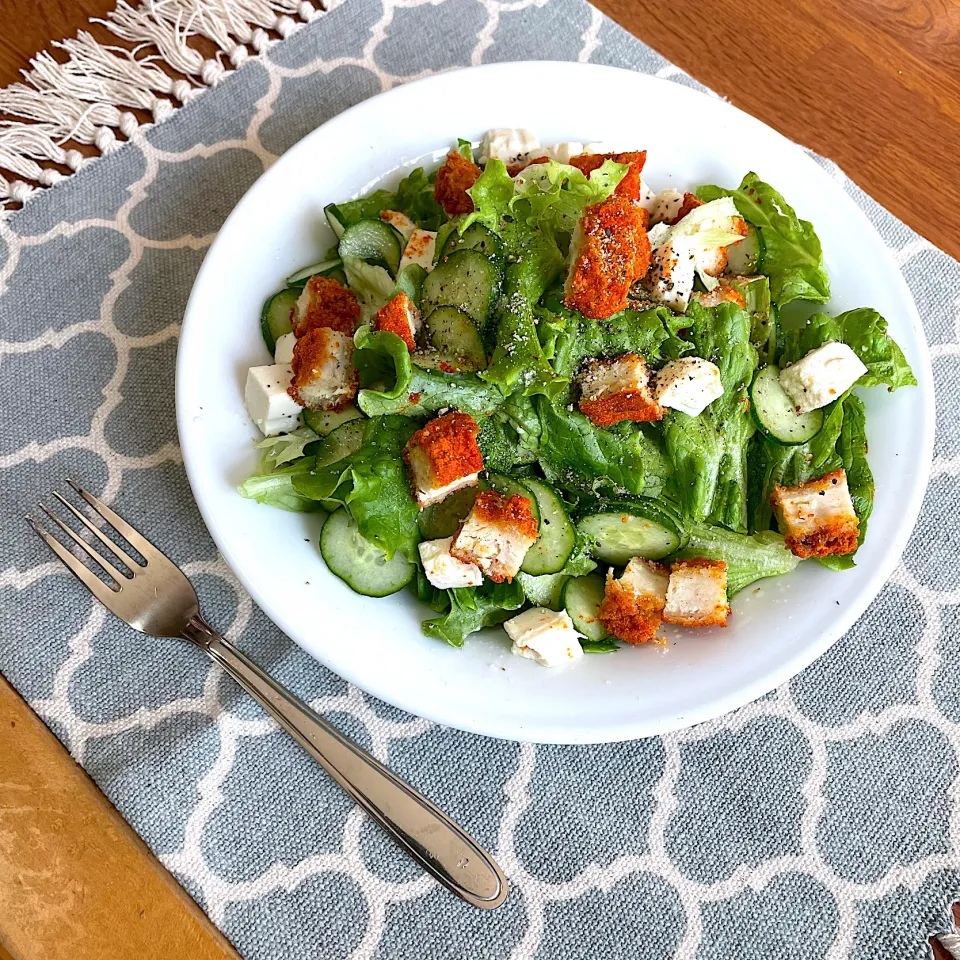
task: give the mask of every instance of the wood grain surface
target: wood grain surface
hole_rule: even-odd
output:
[[[914,229],[957,258],[960,249],[960,0],[845,0],[842,4],[813,0],[756,0],[748,8],[739,0],[598,0],[598,5],[615,20],[708,86],[786,135],[837,161],[852,179]],[[5,960],[128,960],[223,960],[236,955],[53,737],[0,676],[0,959]],[[0,0],[0,86],[16,81],[31,55],[111,9],[115,0]],[[949,960],[935,944],[935,956]]]

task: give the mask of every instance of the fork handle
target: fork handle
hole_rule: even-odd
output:
[[[489,909],[501,905],[509,892],[504,874],[491,856],[436,806],[324,720],[301,700],[286,690],[233,645],[196,616],[184,632],[186,638],[201,647],[243,687],[415,860],[441,883],[473,906]]]

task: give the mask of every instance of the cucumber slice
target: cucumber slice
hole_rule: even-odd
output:
[[[517,579],[523,589],[526,599],[534,606],[545,607],[552,610],[562,609],[561,598],[563,588],[566,582],[572,578],[567,574],[557,573],[538,576],[532,576],[521,571],[517,575]]]
[[[323,438],[345,423],[360,419],[364,416],[355,406],[350,406],[341,411],[320,411],[305,409],[302,413],[302,418],[305,425]]]
[[[576,531],[567,516],[562,502],[554,490],[537,480],[525,479],[525,485],[535,497],[540,516],[538,539],[526,553],[521,570],[526,573],[536,576],[560,572],[576,546]]]
[[[786,446],[807,442],[819,432],[823,424],[823,411],[819,409],[798,415],[792,400],[782,387],[779,380],[780,370],[774,366],[766,366],[756,374],[750,388],[751,408],[759,428],[768,436]]]
[[[725,269],[727,273],[737,275],[746,275],[762,272],[760,265],[762,250],[759,232],[755,227],[750,226],[746,237],[742,240],[726,247],[727,261]]]
[[[299,291],[294,289],[285,289],[267,299],[264,304],[261,313],[261,330],[264,341],[271,355],[275,353],[276,341],[279,337],[292,332],[291,312],[299,296]]]
[[[527,486],[525,482],[521,483],[505,475],[494,473],[487,473],[487,483],[491,489],[507,497],[519,495],[530,501],[530,509],[537,522],[539,528],[541,517],[538,501],[532,490]]]
[[[503,244],[500,238],[481,223],[477,222],[468,227],[461,237],[455,230],[450,233],[436,261],[441,262],[457,250],[466,249],[474,249],[485,255],[498,266],[502,265],[504,258],[504,251]]]
[[[484,326],[492,309],[499,286],[500,274],[495,265],[478,250],[457,250],[434,268],[425,279],[421,293],[422,311],[426,316],[438,306],[453,306],[467,314],[480,329]]]
[[[366,421],[362,419],[353,419],[342,424],[327,435],[320,444],[316,458],[316,467],[320,468],[328,466],[356,453],[362,444]]]
[[[471,509],[481,487],[476,485],[455,492],[440,502],[426,507],[418,513],[418,525],[424,541],[449,537],[455,534]]]
[[[341,507],[326,520],[320,538],[320,551],[329,569],[357,593],[369,597],[384,597],[396,593],[408,584],[414,576],[416,568],[399,551],[388,561],[384,552],[361,535],[357,526],[346,510]]]
[[[324,261],[306,266],[295,272],[286,278],[286,284],[290,287],[302,287],[311,276],[318,275],[328,276],[338,270],[342,267],[342,261],[339,257],[335,259]]]
[[[397,274],[404,247],[403,235],[390,224],[380,220],[361,220],[346,228],[341,236],[338,250],[342,260],[349,258],[359,259],[369,264],[384,267],[393,278]]]
[[[578,524],[580,534],[592,541],[591,556],[610,564],[620,566],[625,565],[633,556],[654,560],[662,558],[682,547],[681,532],[665,513],[652,503],[613,502],[605,505],[601,511],[583,517]]]
[[[561,603],[571,618],[575,629],[589,641],[594,643],[604,640],[609,634],[599,618],[599,610],[605,594],[605,579],[598,574],[589,574],[581,577],[570,578],[564,586],[561,595]]]
[[[453,365],[468,372],[485,369],[487,365],[487,355],[477,327],[469,316],[458,308],[449,306],[441,306],[432,310],[425,320],[425,324],[430,342],[439,354],[449,359]]]
[[[323,210],[329,225],[337,240],[341,238],[346,228],[345,219],[339,210],[336,204],[329,204]]]

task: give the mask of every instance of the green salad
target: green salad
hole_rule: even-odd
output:
[[[250,369],[244,397],[261,433],[259,470],[239,487],[242,496],[286,510],[327,512],[318,548],[329,569],[359,594],[380,598],[408,588],[431,609],[422,631],[456,647],[483,627],[504,624],[515,652],[549,666],[658,639],[661,624],[720,628],[728,623],[730,598],[759,579],[787,574],[806,560],[839,571],[852,567],[865,539],[874,497],[860,387],[916,385],[908,364],[878,312],[866,306],[834,315],[816,308],[831,298],[818,235],[774,187],[748,172],[739,185],[700,185],[654,193],[643,179],[644,151],[611,153],[572,142],[543,147],[525,130],[493,130],[476,145],[459,139],[436,170],[416,168],[391,189],[328,206],[324,212],[337,241],[320,261],[295,272],[263,306],[260,329],[274,362]]]

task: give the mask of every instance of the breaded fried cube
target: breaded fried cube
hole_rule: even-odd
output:
[[[479,472],[483,469],[483,461],[476,439],[480,427],[469,414],[454,412],[435,418],[411,436],[404,449],[403,456],[409,470],[413,492],[420,509],[441,501],[459,489],[477,484]]]
[[[607,160],[612,160],[617,163],[629,165],[629,169],[615,189],[614,194],[635,202],[640,200],[641,192],[641,175],[646,157],[646,151],[629,151],[618,153],[602,153],[598,154],[586,153],[571,158],[569,163],[582,171],[588,178],[592,171],[598,168]]]
[[[704,202],[694,194],[689,192],[683,192],[682,201],[680,206],[673,216],[665,221],[672,226],[677,223],[690,212],[697,207],[701,206]]]
[[[296,341],[292,362],[293,378],[288,391],[291,397],[306,408],[317,410],[340,410],[352,400],[357,392],[357,375],[352,362],[354,345],[352,335],[326,327],[318,327],[309,330]]]
[[[671,224],[676,222],[677,214],[684,203],[685,194],[673,188],[666,188],[655,195],[652,205],[650,223],[654,225],[663,222]]]
[[[745,308],[746,304],[745,298],[738,287],[725,279],[721,279],[712,292],[694,292],[692,298],[696,300],[704,307],[713,307],[725,302],[733,302]]]
[[[600,620],[609,633],[628,643],[641,644],[654,640],[660,624],[668,590],[669,574],[663,565],[641,558],[632,558],[620,578],[615,580],[612,569],[608,571],[604,598],[599,609]]]
[[[727,601],[727,564],[723,561],[699,558],[672,563],[663,616],[664,622],[689,627],[726,626],[729,609]]]
[[[449,216],[455,216],[473,211],[473,201],[467,193],[482,172],[479,166],[463,158],[457,151],[451,151],[447,156],[445,162],[438,170],[434,186],[434,198]]]
[[[615,358],[591,359],[578,378],[582,390],[578,408],[595,426],[606,427],[625,420],[645,422],[659,420],[663,418],[663,410],[654,395],[650,372],[643,358],[636,354],[624,354]]]
[[[858,545],[859,523],[849,491],[845,470],[840,469],[794,487],[775,486],[771,498],[781,532],[785,538],[786,545],[794,555],[802,558],[845,555],[854,552]]]
[[[294,306],[291,318],[294,333],[300,338],[311,329],[326,327],[352,336],[360,317],[360,308],[356,296],[347,288],[335,280],[318,275],[309,278]]]
[[[647,214],[643,208],[623,197],[613,195],[603,201],[586,207],[572,237],[570,247],[570,263],[564,291],[564,305],[592,319],[605,319],[625,308],[630,285],[645,275],[650,263],[651,249],[646,229]]]
[[[422,317],[416,306],[402,290],[377,312],[375,319],[375,330],[392,332],[401,338],[411,352],[416,349],[416,338],[422,326]]]
[[[487,577],[495,582],[511,581],[518,571],[528,550],[538,538],[538,523],[531,510],[531,501],[520,495],[507,496],[493,491],[484,491],[479,494],[465,521],[454,538],[450,551],[452,555],[463,562],[476,564]]]

